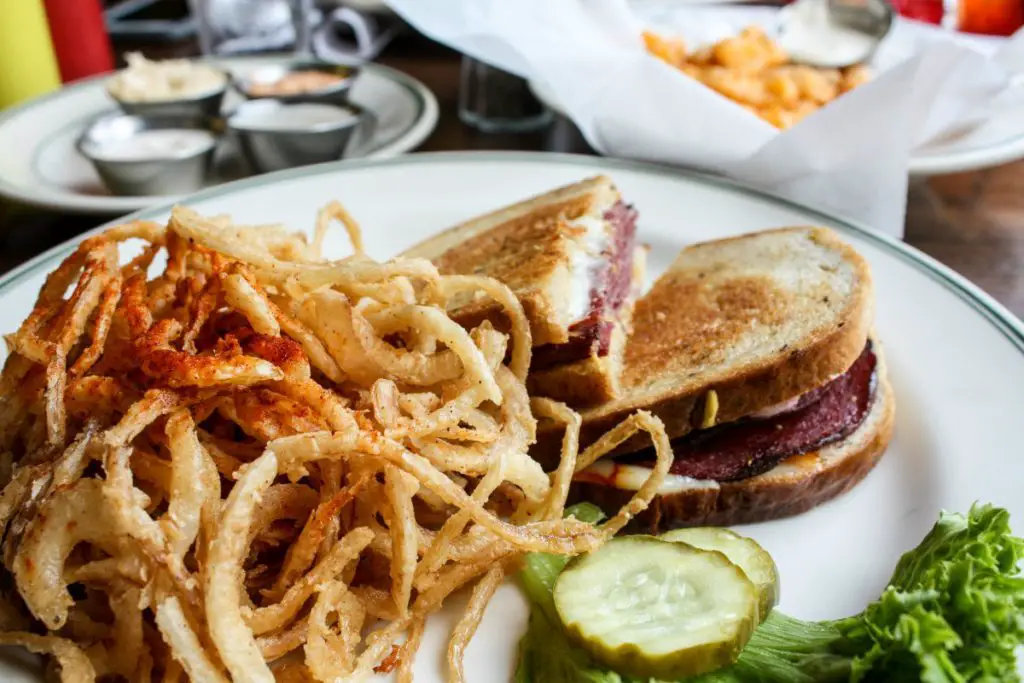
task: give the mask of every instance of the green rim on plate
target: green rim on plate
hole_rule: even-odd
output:
[[[894,238],[881,234],[857,222],[728,180],[657,164],[591,156],[537,152],[434,152],[413,154],[395,158],[350,160],[286,170],[236,181],[213,187],[189,196],[184,201],[203,201],[241,190],[266,186],[278,182],[370,167],[425,164],[439,162],[453,163],[494,162],[534,162],[549,161],[559,165],[630,170],[670,177],[682,177],[706,185],[725,189],[770,201],[779,206],[802,211],[834,225],[839,229],[866,239],[905,262],[956,295],[986,319],[1020,352],[1024,354],[1024,323],[976,285],[946,266],[916,249]],[[100,226],[41,254],[0,277],[0,295],[41,269],[50,267],[68,255],[82,239],[119,223],[139,219],[151,219],[168,213],[177,201],[145,209]]]
[[[362,155],[358,160],[390,157],[413,150],[423,143],[436,128],[439,118],[439,106],[436,98],[427,86],[411,76],[393,68],[377,64],[367,64],[360,68],[365,72],[376,73],[407,91],[416,104],[416,115],[412,122],[389,140],[358,150]],[[130,197],[85,195],[58,189],[42,191],[27,185],[12,183],[0,177],[0,195],[25,204],[78,213],[113,215],[120,211],[130,211],[141,205]],[[37,108],[49,105],[70,93],[99,87],[111,74],[99,74],[0,112],[0,126]],[[202,60],[223,64],[229,67],[233,64],[276,63],[293,58],[289,55],[258,55],[240,57],[206,58]],[[39,177],[38,148],[30,162],[31,172]],[[66,125],[55,134],[83,124],[80,119]],[[104,205],[104,199],[117,202],[117,206]]]

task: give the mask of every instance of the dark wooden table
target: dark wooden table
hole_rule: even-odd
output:
[[[945,176],[911,183],[906,224],[906,241],[973,280],[1019,316],[1024,317],[1024,161],[982,171]],[[457,150],[532,150],[585,153],[593,153],[570,122],[560,119],[542,132],[518,135],[486,135],[461,124],[457,116],[459,76],[459,54],[421,37],[409,34],[398,39],[379,60],[417,78],[431,88],[439,100],[441,115],[437,129],[421,147],[422,151]],[[7,270],[50,247],[105,221],[101,218],[53,214],[0,202],[0,273]],[[157,56],[182,53],[182,46],[159,48],[149,45],[146,51]]]

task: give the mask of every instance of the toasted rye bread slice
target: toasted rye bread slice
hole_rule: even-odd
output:
[[[569,312],[571,255],[576,239],[566,222],[611,206],[620,196],[612,181],[604,176],[597,176],[525,200],[488,214],[466,221],[408,249],[400,256],[427,258],[434,262],[442,273],[487,275],[496,278],[510,287],[522,303],[531,327],[534,345],[565,343],[569,338]],[[480,301],[455,299],[452,314],[462,324],[472,326],[486,319],[500,327],[503,314],[499,306],[490,300]]]
[[[633,310],[637,299],[642,291],[646,268],[647,246],[635,247],[631,278],[634,285],[629,297],[620,308],[614,326],[607,354],[603,358],[594,354],[582,360],[562,364],[548,369],[530,372],[527,379],[527,387],[531,395],[544,396],[576,406],[585,406],[614,399],[620,392],[619,382],[627,338],[631,330]]]
[[[840,495],[859,483],[875,466],[890,442],[895,422],[895,399],[887,375],[881,347],[874,341],[877,360],[877,383],[871,409],[858,429],[845,439],[816,451],[791,457],[767,472],[748,479],[709,486],[699,486],[657,496],[648,508],[634,519],[629,530],[649,533],[655,533],[683,526],[727,526],[760,522],[800,514]],[[573,499],[590,501],[614,514],[632,497],[634,492],[594,483],[573,484]]]
[[[794,398],[845,372],[864,349],[873,316],[873,288],[869,267],[861,256],[826,227],[796,227],[771,230],[686,247],[635,308],[632,334],[628,340],[620,383],[621,397],[583,411],[582,445],[586,446],[637,409],[646,409],[661,418],[671,439],[692,430],[692,416],[713,389],[719,402],[715,423],[728,422]],[[547,465],[558,454],[562,428],[545,422],[538,431],[538,444],[530,453]],[[618,452],[628,452],[648,446],[650,440],[637,436],[621,446]]]

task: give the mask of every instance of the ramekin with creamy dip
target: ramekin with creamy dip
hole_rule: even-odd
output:
[[[121,113],[108,113],[93,121],[77,141],[77,150],[92,162],[101,179],[111,192],[118,195],[149,196],[184,194],[199,190],[205,183],[220,136],[208,119],[185,117],[158,117],[144,118]]]
[[[239,92],[249,99],[272,99],[290,103],[303,102],[314,102],[341,105],[347,104],[349,92],[358,73],[357,68],[311,60],[305,60],[284,64],[274,64],[261,66],[235,77],[235,85]]]
[[[109,79],[106,90],[118,103],[125,112],[134,115],[194,115],[215,116],[219,114],[221,105],[229,80],[228,74],[212,65],[190,60],[178,59],[152,62],[136,52],[126,55],[128,66]]]
[[[225,73],[209,65],[184,59],[152,61],[137,53],[130,53],[125,56],[129,66],[111,78],[107,86],[108,91],[116,100],[130,102],[152,102],[194,98],[224,88],[228,79]]]

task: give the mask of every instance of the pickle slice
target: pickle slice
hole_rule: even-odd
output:
[[[615,538],[591,554],[575,558],[561,573],[552,591],[556,610],[570,638],[604,665],[630,676],[673,680],[712,671],[733,664],[757,626],[758,592],[745,573],[719,552],[698,549],[682,543],[670,542],[647,536]]]
[[[659,538],[674,542],[682,542],[701,549],[718,551],[725,555],[730,561],[742,569],[758,590],[759,596],[759,622],[763,622],[777,603],[779,598],[779,577],[777,568],[770,554],[754,540],[740,535],[728,529],[708,527],[697,528],[678,529],[661,534]]]

